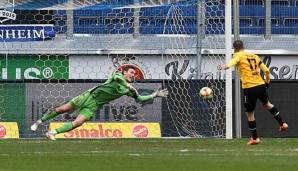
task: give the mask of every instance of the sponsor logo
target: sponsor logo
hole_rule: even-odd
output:
[[[207,71],[197,71],[199,70],[192,66],[191,65],[191,60],[187,59],[186,59],[182,61],[175,60],[177,61],[172,61],[166,64],[165,67],[165,71],[166,75],[171,77],[172,80],[178,80],[186,78],[187,79],[223,79],[225,78],[225,74],[222,74],[222,72],[216,69],[213,72],[212,70],[205,72]]]
[[[298,79],[298,72],[297,74],[298,68],[298,64],[296,63],[289,62],[285,62],[285,64],[282,63],[284,62],[273,62],[276,64],[272,64],[273,60],[274,59],[270,56],[265,56],[263,59],[263,63],[269,68],[270,74],[272,79]],[[288,60],[284,60],[282,61],[286,61]],[[264,75],[263,72],[262,75]]]
[[[6,133],[6,130],[4,126],[2,125],[0,125],[0,138],[1,138],[5,137]]]
[[[112,62],[114,67],[116,67],[118,71],[122,72],[125,67],[130,67],[134,68],[136,72],[135,77],[136,80],[141,80],[145,79],[145,73],[143,69],[137,64],[135,63],[138,61],[132,60],[125,60],[123,61],[118,58],[119,57],[114,57],[113,59],[112,57]]]
[[[5,62],[0,64],[0,80],[11,80],[34,79],[68,79],[68,63],[69,65],[68,57],[64,56],[58,56],[52,55],[54,56],[31,55],[24,55],[26,56],[18,55],[15,56],[13,55],[9,57],[12,60],[7,60],[7,65]],[[6,57],[4,56],[0,58],[0,60],[6,61]]]
[[[16,18],[16,14],[14,12],[14,0],[6,0],[8,1],[0,2],[0,23],[2,23],[8,20],[15,20]]]
[[[98,124],[98,127],[95,129],[88,129],[80,128],[80,127],[72,131],[65,133],[64,136],[66,138],[121,138],[123,133],[122,132],[120,129],[104,129],[102,124]]]
[[[54,28],[52,24],[47,24],[49,25],[0,25],[0,41],[15,42],[34,41],[40,41],[53,38],[54,36],[55,38],[55,33]]]
[[[143,80],[145,77],[144,71],[137,65],[135,64],[122,64],[118,69],[118,71],[122,72],[122,70],[126,67],[130,67],[134,68],[136,72],[135,77],[136,80]]]
[[[17,122],[0,122],[0,138],[6,138],[4,139],[11,138],[19,138],[19,131],[18,127]]]
[[[48,39],[55,37],[55,32],[53,26],[54,25],[50,25],[44,24],[46,25],[0,25],[0,41],[10,42],[14,42],[35,41],[40,41]],[[4,0],[0,1],[0,24],[4,23],[5,21],[12,20],[16,20],[17,15],[14,12],[14,0],[7,0],[3,2],[2,1]]]
[[[23,79],[21,78],[28,79],[38,79],[43,78],[47,79],[52,77],[53,75],[53,70],[49,67],[47,67],[43,69],[36,68],[32,67],[33,68],[26,68],[22,73],[22,69],[20,68],[15,68],[15,79]],[[1,73],[2,79],[7,79],[8,77],[8,73],[7,68],[2,68],[2,72]]]
[[[139,124],[139,125],[134,126],[132,132],[135,137],[142,138],[146,138],[148,136],[148,132],[149,132],[147,127],[143,125]]]
[[[79,127],[66,133],[60,134],[57,135],[56,138],[82,138],[80,139],[89,138],[93,139],[102,138],[147,138],[151,137],[152,138],[156,138],[161,137],[160,128],[160,127],[159,123],[155,122],[149,123],[140,123],[142,122],[134,123],[129,122],[123,123],[115,123],[117,122],[109,123],[99,123],[89,122]],[[61,122],[53,122],[55,123],[50,123],[49,128],[49,130],[53,130],[59,128],[65,123]]]

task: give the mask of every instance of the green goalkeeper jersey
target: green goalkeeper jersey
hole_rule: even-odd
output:
[[[139,95],[137,96],[130,90],[126,87],[127,82],[124,77],[122,73],[118,72],[114,72],[108,79],[104,84],[98,86],[91,89],[90,93],[96,101],[97,105],[101,106],[124,95],[126,95],[134,98],[139,102],[143,102],[154,99],[153,98],[153,97],[149,95],[147,96],[143,96]]]

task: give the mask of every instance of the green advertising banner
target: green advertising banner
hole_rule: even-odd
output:
[[[27,118],[26,111],[26,106],[32,103],[32,101],[27,101],[32,94],[27,92],[26,89],[29,84],[21,81],[28,79],[32,80],[37,79],[37,80],[46,79],[69,79],[69,57],[66,55],[0,55],[0,121],[8,121],[17,122],[19,126],[20,130],[20,137],[26,137],[29,132],[28,123],[31,123],[32,118]],[[22,82],[13,82],[18,80]],[[26,122],[26,120],[30,120],[30,122]],[[37,92],[38,96],[40,92]]]
[[[23,83],[1,83],[0,86],[0,121],[18,122],[19,127],[22,131],[25,125],[24,120],[25,122],[25,84]]]
[[[0,80],[11,80],[34,79],[69,79],[69,59],[67,55],[7,55],[9,56],[2,55],[0,59]]]

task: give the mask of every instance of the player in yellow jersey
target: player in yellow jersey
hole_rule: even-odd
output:
[[[256,123],[254,115],[254,111],[256,106],[257,98],[261,101],[263,105],[273,116],[279,124],[279,131],[284,131],[288,129],[288,125],[283,121],[277,108],[271,103],[270,103],[267,91],[270,81],[270,75],[269,70],[266,66],[257,55],[250,53],[244,51],[244,46],[242,40],[236,40],[233,44],[234,49],[234,53],[233,57],[229,63],[225,64],[219,65],[218,70],[225,70],[230,68],[235,65],[239,73],[243,91],[244,97],[244,105],[248,121],[248,126],[252,136],[246,144],[251,145],[260,144],[260,139],[257,134]],[[261,69],[265,74],[265,81],[261,78],[260,71]]]

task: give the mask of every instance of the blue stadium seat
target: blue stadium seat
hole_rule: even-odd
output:
[[[140,27],[140,34],[162,34],[164,29],[163,27]]]
[[[197,15],[197,11],[195,10],[197,10],[197,6],[196,5],[192,5],[190,6],[179,6],[179,11],[180,9],[179,13],[184,16],[195,16]]]
[[[289,6],[291,7],[287,6],[289,7],[272,7],[271,12],[272,17],[298,17],[298,11],[297,7]]]
[[[167,14],[170,8],[170,6],[166,5],[165,6],[161,6],[149,8],[141,8],[140,11],[140,15],[143,16],[167,16]]]
[[[168,21],[171,21],[170,5],[163,5],[155,7],[145,8],[140,8],[140,34],[163,34],[164,31],[167,34],[196,34],[197,29],[196,16],[196,5],[185,5],[184,2],[179,2],[177,8],[179,8],[179,13],[175,13],[176,16],[180,14],[183,18],[180,23],[184,25],[176,32],[172,24]],[[128,18],[133,16],[134,10],[129,8],[121,9],[113,9],[103,8],[99,10],[90,9],[86,10],[75,10],[74,15],[74,26],[79,28],[77,28],[75,32],[86,33],[93,33],[97,29],[100,34],[128,34],[133,32],[133,26],[131,21],[118,22],[122,18]],[[264,34],[265,28],[264,23],[265,13],[264,0],[240,0],[240,34]],[[275,34],[291,34],[289,33],[298,34],[293,28],[296,28],[296,22],[290,23],[286,23],[287,26],[282,25],[282,23],[277,21],[289,17],[298,17],[298,12],[297,7],[287,6],[285,1],[281,0],[282,1],[275,1],[272,7],[272,32]],[[224,17],[224,4],[219,4],[219,6],[211,6],[206,8],[206,17]],[[206,34],[224,34],[222,22],[218,23],[212,23],[208,27],[207,25]],[[100,21],[87,20],[85,21],[79,21],[81,17],[85,16],[97,16]],[[54,15],[66,15],[65,12],[58,12]],[[78,26],[78,22],[84,22],[79,25],[83,26]],[[168,23],[166,23],[167,14],[169,15],[167,21]],[[59,25],[62,27],[62,20]],[[99,30],[98,25],[102,25]],[[116,4],[116,1],[112,2]],[[108,19],[106,23],[105,19]],[[275,5],[282,4],[279,6]]]
[[[264,6],[256,5],[250,5],[248,6],[244,5],[240,5],[239,8],[240,16],[243,17],[261,17],[265,16],[265,8]]]
[[[289,6],[290,4],[291,3],[287,0],[271,0],[271,5],[274,6]]]
[[[287,27],[298,27],[298,18],[285,18],[284,21],[284,25]]]
[[[298,18],[287,18],[283,19],[283,20],[280,25],[272,25],[272,33],[275,34],[298,34]]]
[[[254,35],[263,34],[265,33],[265,29],[264,27],[256,26],[253,26],[249,27],[240,27],[240,34],[252,34]]]
[[[258,22],[253,18],[251,17],[247,17],[245,18],[240,18],[239,26],[240,28],[240,34],[264,34],[265,27],[264,26],[264,21],[262,24],[258,24],[260,23]]]
[[[55,10],[54,12],[54,16],[66,16],[66,10]]]
[[[64,3],[56,0],[32,0],[30,1],[26,1],[22,3],[18,3],[14,8],[15,9],[26,10],[24,9],[31,10],[36,10],[49,7],[51,7]]]
[[[277,26],[272,26],[271,32],[273,33],[271,34],[289,34],[290,29],[289,29],[285,27],[281,26],[275,27]]]
[[[265,3],[264,0],[244,0],[243,4],[246,5],[263,5],[263,7]]]
[[[253,22],[251,18],[240,18],[239,21],[239,27],[252,27],[253,26]]]
[[[271,18],[271,25],[275,27],[279,27],[282,23],[280,19],[281,18]],[[261,27],[265,27],[265,18],[259,18],[257,22],[257,25]]]

